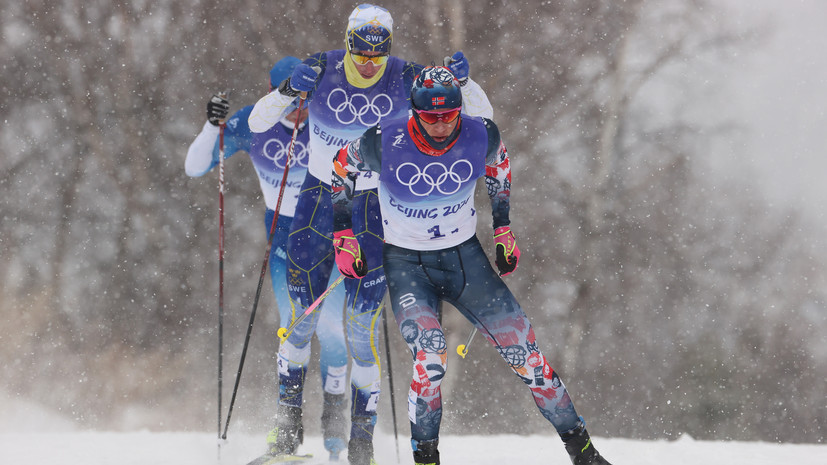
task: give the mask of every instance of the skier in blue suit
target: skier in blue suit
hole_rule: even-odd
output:
[[[279,312],[281,326],[286,328],[297,315],[288,296],[286,270],[286,247],[288,231],[294,215],[300,188],[306,174],[309,155],[306,122],[308,110],[304,107],[299,114],[296,99],[289,102],[285,116],[265,132],[254,133],[249,130],[248,117],[254,106],[247,106],[237,111],[226,121],[224,133],[225,159],[243,151],[249,155],[257,174],[266,206],[264,218],[265,233],[269,235],[281,186],[294,126],[298,124],[299,128],[293,151],[269,259],[269,269],[272,286]],[[346,378],[348,355],[344,337],[343,314],[345,294],[344,289],[336,289],[325,301],[319,313],[314,332],[305,335],[307,343],[314,333],[320,342],[320,364],[324,401],[322,417],[322,428],[326,447],[334,458],[345,448],[345,432],[347,419],[344,412],[346,405]],[[207,121],[189,148],[185,163],[186,174],[195,177],[204,175],[219,163],[219,125],[228,115],[229,101],[215,94],[207,103]],[[270,72],[270,91],[289,76],[301,60],[294,57],[285,57],[276,63]],[[291,356],[305,360],[310,358],[310,344],[305,344],[299,354],[290,354],[283,343],[278,354],[278,374],[287,374]],[[283,383],[279,385],[279,404],[290,404],[302,395]],[[274,452],[277,432],[277,427],[267,436],[268,452]],[[304,377],[306,369],[305,363],[299,376]]]

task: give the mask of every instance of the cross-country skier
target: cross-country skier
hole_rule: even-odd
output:
[[[247,121],[253,106],[247,106],[237,111],[226,122],[224,134],[225,148],[225,159],[241,151],[248,153],[258,176],[266,207],[264,222],[268,237],[277,204],[294,126],[300,124],[293,151],[269,259],[269,271],[282,327],[287,326],[295,315],[287,292],[286,263],[286,248],[287,236],[299,194],[299,189],[307,171],[308,155],[308,133],[305,126],[308,112],[304,107],[299,114],[296,99],[290,101],[285,116],[265,132],[251,134]],[[320,343],[320,362],[324,401],[322,419],[322,427],[326,449],[335,457],[345,448],[345,427],[347,349],[345,344],[343,323],[344,289],[338,289],[326,299],[314,331]],[[207,122],[189,148],[185,164],[186,173],[190,176],[203,176],[219,163],[219,124],[228,115],[229,101],[215,94],[207,103]],[[285,57],[276,63],[270,72],[270,91],[290,75],[300,60],[294,57]],[[279,403],[292,404],[297,393],[282,384],[279,394]],[[277,428],[268,435],[268,451],[275,452]],[[287,373],[288,360],[280,355],[278,361],[279,373]],[[312,333],[306,336],[309,342]]]
[[[368,128],[386,119],[407,115],[410,108],[408,100],[410,87],[422,66],[390,55],[392,37],[392,17],[386,9],[363,3],[351,12],[345,34],[345,49],[317,53],[307,58],[277,90],[258,101],[249,118],[250,129],[255,132],[267,130],[285,112],[284,107],[301,92],[308,92],[310,131],[310,163],[288,239],[288,271],[290,296],[296,308],[305,309],[326,289],[334,262],[332,242],[333,226],[329,179],[331,156],[336,150],[357,137]],[[378,321],[386,288],[380,253],[383,240],[375,178],[367,175],[360,178],[354,196],[354,231],[369,254],[365,274],[360,280],[347,279],[346,331],[351,357],[351,431],[348,447],[350,465],[369,465],[373,460],[373,437],[380,384],[380,369],[374,342],[378,340]],[[283,346],[289,351],[288,374],[281,377],[290,381],[298,392],[302,390],[300,371],[306,364],[306,359],[300,356],[316,322],[309,318],[296,327]],[[453,54],[451,65],[463,78],[462,92],[468,103],[467,109],[481,115],[492,116],[492,108],[482,89],[468,77],[468,62],[461,52]],[[301,403],[298,397],[292,407],[282,406],[279,414],[280,430],[278,440],[284,454],[294,454],[301,441],[297,436],[301,423]]]
[[[441,385],[447,362],[446,340],[436,312],[440,301],[452,303],[496,348],[514,372],[528,386],[540,412],[557,429],[574,464],[609,464],[595,449],[563,383],[543,355],[526,314],[488,260],[475,233],[477,220],[474,199],[476,180],[484,176],[492,206],[496,264],[502,276],[515,270],[520,254],[510,227],[509,210],[511,178],[508,154],[495,124],[489,119],[463,115],[463,98],[458,82],[447,67],[428,67],[417,77],[410,93],[413,115],[383,121],[340,150],[334,158],[332,175],[336,258],[337,267],[345,276],[362,277],[365,263],[373,259],[353,232],[352,216],[355,182],[365,174],[378,178],[380,202],[385,231],[384,262],[392,308],[400,330],[413,355],[413,374],[409,395],[413,454],[416,465],[439,464],[438,440],[442,412]]]

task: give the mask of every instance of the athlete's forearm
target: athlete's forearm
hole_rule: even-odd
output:
[[[213,156],[216,139],[219,134],[219,128],[207,122],[206,122],[202,130],[196,137],[189,147],[185,161],[185,171],[188,176],[195,177],[202,176],[211,170],[218,162]]]
[[[486,165],[486,184],[492,208],[493,224],[494,229],[502,226],[506,226],[510,224],[509,214],[510,208],[511,172],[510,163],[507,150],[501,141],[496,160]]]
[[[265,132],[281,120],[286,114],[295,98],[284,95],[275,90],[258,100],[250,114],[248,120],[248,124],[251,131],[255,133],[260,133]]]
[[[333,169],[331,175],[331,200],[333,205],[334,217],[334,231],[344,230],[351,228],[352,204],[356,181],[356,177],[358,173],[355,167],[348,162],[348,152],[351,144],[347,144],[346,146],[338,150],[333,159]]]

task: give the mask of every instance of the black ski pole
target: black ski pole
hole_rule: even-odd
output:
[[[386,348],[386,357],[388,365],[388,369],[387,371],[389,384],[391,408],[393,427],[396,449],[397,459],[397,463],[400,463],[400,458],[399,441],[398,437],[395,395],[392,374],[392,363],[388,330],[387,317],[387,313],[384,308],[384,302],[380,308],[383,313],[382,315],[384,336]]]
[[[237,394],[248,347],[264,280],[275,234],[277,221],[284,192],[287,181],[288,172],[292,159],[294,145],[298,132],[299,122],[297,118],[294,125],[291,142],[289,147],[280,189],[269,233],[268,240],[262,265],[253,305],[243,347],[234,385],[223,434],[221,436],[222,439],[226,439],[232,412]],[[300,98],[296,112],[300,113],[307,94],[306,92],[302,92]]]

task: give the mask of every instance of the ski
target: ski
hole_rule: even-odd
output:
[[[265,454],[250,462],[246,465],[265,465],[288,464],[309,464],[314,463],[312,454],[297,455],[283,454],[277,455]]]

